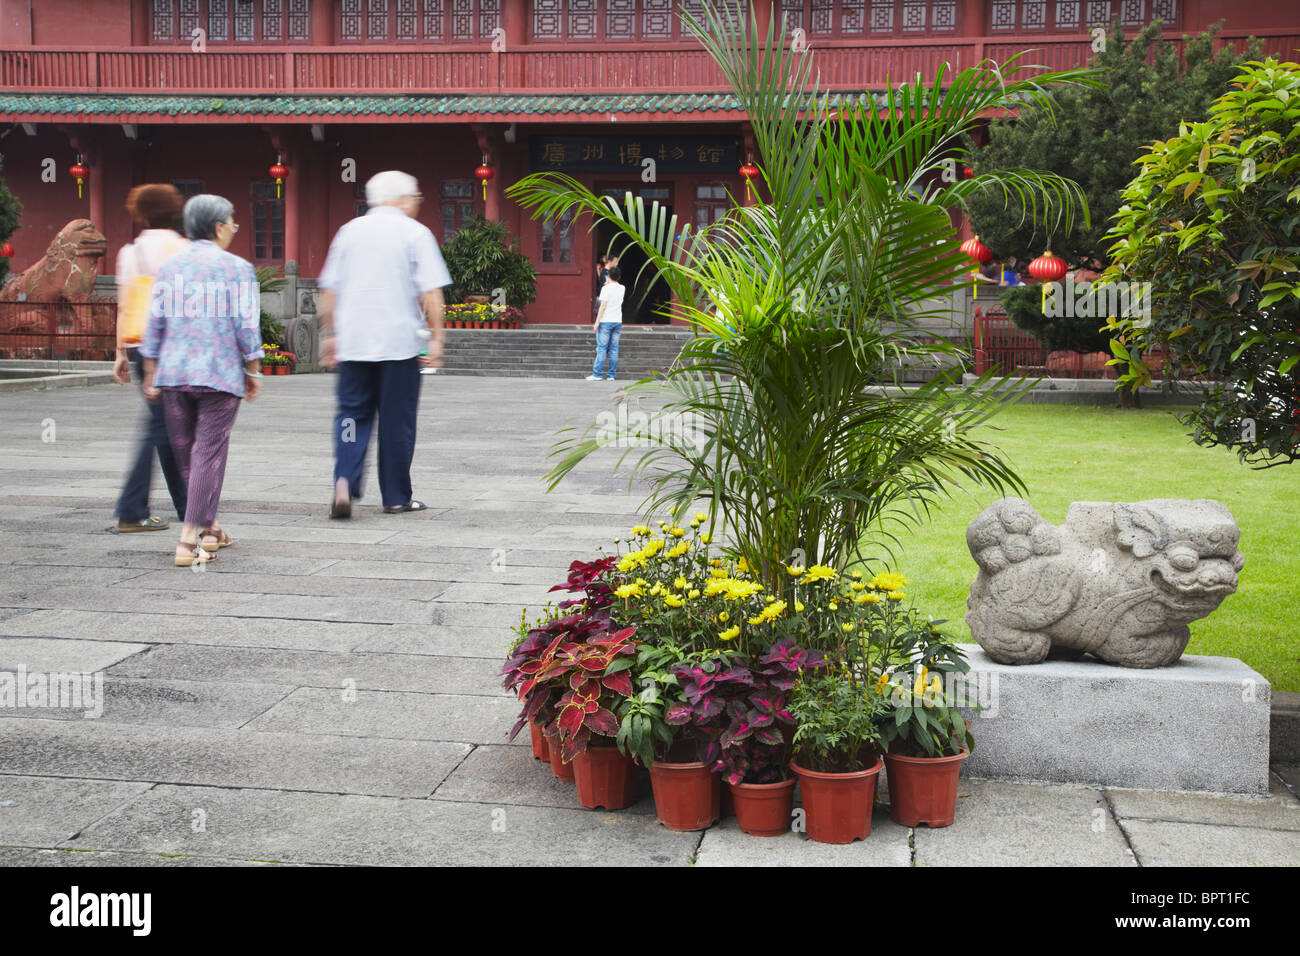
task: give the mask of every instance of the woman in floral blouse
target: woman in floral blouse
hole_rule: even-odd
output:
[[[141,347],[147,398],[163,403],[170,441],[188,487],[187,509],[174,562],[179,567],[212,560],[216,550],[233,543],[216,521],[227,458],[229,439],[241,398],[254,399],[259,390],[261,374],[260,296],[252,264],[226,251],[239,227],[233,220],[233,206],[226,198],[208,194],[192,197],[184,206],[184,227],[191,246],[169,259],[156,280],[147,332]]]

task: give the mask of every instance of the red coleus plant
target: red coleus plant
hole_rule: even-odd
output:
[[[701,759],[723,773],[730,783],[771,783],[784,779],[785,741],[780,725],[794,725],[786,706],[786,695],[793,686],[801,669],[824,666],[823,653],[801,648],[786,638],[747,663],[736,656],[728,662],[719,660],[711,671],[705,666],[685,665],[673,669],[680,683],[684,700],[669,707],[665,719],[668,724],[688,727],[706,742]]]
[[[611,558],[590,562],[572,562],[567,582],[550,589],[581,593],[583,597],[560,602],[558,607],[567,613],[529,631],[503,667],[504,687],[515,692],[525,706],[510,733],[511,740],[533,719],[545,724],[547,734],[560,734],[566,761],[585,749],[591,732],[617,734],[617,723],[610,731],[604,715],[608,710],[601,701],[602,693],[631,695],[631,683],[625,671],[632,665],[634,627],[611,634],[612,588],[599,577],[613,567],[616,559]]]

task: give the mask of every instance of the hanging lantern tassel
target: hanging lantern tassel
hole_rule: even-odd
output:
[[[77,183],[78,198],[82,198],[82,189],[84,181],[89,177],[89,170],[82,162],[80,154],[76,163],[69,168],[69,174],[75,178]]]
[[[746,188],[747,196],[750,201],[756,201],[756,195],[754,191],[753,182],[760,174],[760,170],[752,162],[748,162],[739,168],[739,173],[746,179]]]
[[[281,198],[281,194],[282,184],[289,174],[289,170],[283,165],[280,159],[269,169],[269,174],[275,179],[277,188],[277,199]]]
[[[475,175],[482,183],[483,200],[486,201],[486,193],[488,181],[494,178],[495,173],[492,167],[488,163],[486,155],[480,165],[475,169]]]

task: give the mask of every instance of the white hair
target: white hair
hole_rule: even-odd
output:
[[[365,189],[367,204],[372,207],[398,201],[404,197],[419,194],[418,180],[409,174],[395,170],[379,172],[367,181]]]

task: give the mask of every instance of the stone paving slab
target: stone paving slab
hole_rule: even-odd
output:
[[[548,587],[556,583],[554,569],[511,564],[507,555],[502,555],[499,561],[493,555],[478,563],[452,563],[438,564],[407,561],[378,561],[340,560],[319,571],[319,576],[326,579],[332,577],[421,581],[467,582],[490,584],[541,585]]]
[[[316,652],[256,648],[171,645],[153,648],[148,654],[139,655],[108,671],[111,676],[166,681],[187,680],[217,686],[227,683],[341,689],[348,680],[357,690],[385,690],[424,693],[479,694],[500,692],[500,659],[471,659],[393,654]]]
[[[822,866],[881,867],[907,867],[911,865],[910,830],[892,822],[887,809],[877,804],[872,816],[871,831],[868,839],[845,845],[832,845],[815,842],[803,834],[791,832],[778,837],[752,837],[742,832],[733,816],[704,832],[695,865],[710,867]]]
[[[235,596],[214,593],[203,597],[220,597],[224,602],[222,612],[230,617],[280,618],[314,621],[339,621],[381,623],[434,623],[434,613],[428,600],[388,600],[347,595],[319,596],[284,594],[251,598],[246,593]],[[165,592],[141,592],[151,594],[169,593]]]
[[[155,679],[141,680],[108,677],[103,682],[101,712],[87,717],[87,703],[71,708],[0,708],[0,717],[73,720],[94,719],[109,723],[164,726],[238,728],[264,712],[294,689],[293,685],[238,682],[213,683],[200,681]]]
[[[509,631],[500,627],[483,627],[463,625],[437,625],[424,627],[401,625],[394,625],[375,632],[357,645],[355,649],[377,653],[418,654],[445,656],[490,658],[499,665],[504,661],[506,648],[513,636]]]
[[[406,800],[354,795],[291,793],[251,790],[161,786],[89,828],[67,846],[311,863],[417,866],[438,865],[491,865],[509,861],[512,865],[623,866],[685,865],[696,848],[699,834],[671,832],[640,815],[514,806],[497,807],[440,800]],[[206,828],[197,834],[189,824],[195,807],[206,810]],[[328,821],[328,833],[322,833],[322,821]]]
[[[1264,829],[1241,826],[1223,826],[1163,821],[1131,820],[1124,822],[1124,827],[1138,860],[1142,866],[1215,867],[1268,866],[1300,866],[1300,832]]]
[[[372,739],[388,738],[406,740],[451,741],[475,744],[504,743],[519,713],[519,703],[507,696],[497,697],[358,690],[347,700],[342,689],[298,688],[248,725],[246,729],[261,732],[306,735],[325,734]],[[528,742],[521,732],[513,746],[526,746]]]
[[[368,600],[400,601],[409,600],[430,600],[443,594],[452,586],[452,582],[387,580],[368,578],[323,577],[300,575],[276,581],[276,600],[284,596],[320,598],[335,597],[362,597]],[[263,573],[243,573],[242,555],[231,556],[222,550],[219,560],[201,572],[180,573],[181,569],[143,573],[131,579],[129,586],[143,590],[183,591],[193,593],[227,592],[230,601],[241,604],[250,596],[261,598],[266,582]]]
[[[1154,820],[1243,827],[1258,827],[1281,831],[1300,831],[1300,800],[1279,781],[1273,779],[1269,797],[1258,797],[1113,789],[1107,792],[1115,813],[1126,825],[1133,820]]]
[[[944,828],[917,827],[914,836],[916,866],[1130,866],[1137,865],[1121,830],[1110,811],[1102,791],[1088,787],[1039,786],[962,777],[958,790],[970,796],[959,797],[954,825]]]
[[[544,764],[532,757],[531,748],[504,744],[504,737],[501,744],[480,745],[434,792],[434,799],[500,805],[508,794],[511,805],[581,809],[574,782],[558,780],[550,770],[549,764]],[[639,778],[637,802],[620,813],[653,816],[655,811],[648,773],[642,772]],[[527,744],[527,730],[521,730],[516,742]]]
[[[58,779],[46,777],[0,774],[0,845],[51,846],[65,841],[147,791],[150,783]]]
[[[72,849],[31,849],[0,846],[0,867],[212,867],[273,867],[302,866],[306,864],[287,864],[248,860],[235,860],[216,857],[182,856],[150,853],[82,850]]]
[[[0,587],[0,606],[11,607],[25,606],[42,609],[71,609],[100,612],[179,614],[190,616],[230,613],[230,597],[217,592],[205,594],[192,592],[150,591],[66,586],[36,587],[12,587],[7,585]],[[173,568],[177,574],[195,574],[187,569]],[[172,562],[170,554],[165,557],[168,565]]]
[[[1273,765],[1272,770],[1293,795],[1300,796],[1300,765]]]
[[[0,670],[16,671],[20,666],[31,672],[75,672],[94,673],[147,649],[147,644],[104,641],[29,638],[25,637],[0,637]],[[8,624],[21,621],[20,617],[2,623]]]
[[[356,738],[340,736],[264,733],[214,728],[142,727],[82,721],[0,718],[0,767],[13,774],[201,784],[210,787],[240,787],[413,797],[427,797],[471,749],[468,745],[446,742]]]
[[[154,644],[185,644],[345,651],[385,630],[390,625],[223,617],[212,615],[202,617],[200,626],[194,626],[189,614],[140,614],[118,613],[99,614],[80,611],[37,610],[0,622],[0,648],[5,642],[3,635],[30,636],[58,636],[107,641],[127,639]]]

